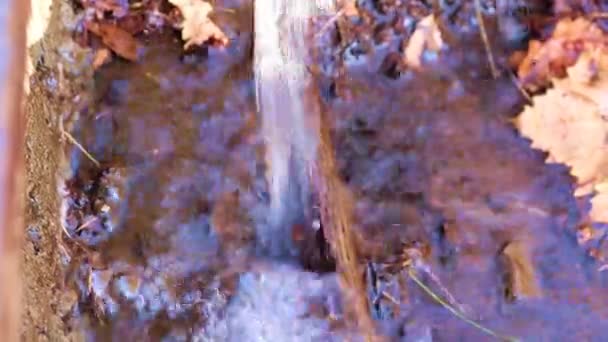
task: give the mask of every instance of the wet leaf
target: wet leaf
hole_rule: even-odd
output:
[[[438,26],[433,15],[429,15],[417,23],[415,31],[410,38],[405,51],[404,58],[407,65],[414,68],[420,68],[422,65],[423,54],[427,51],[439,52],[444,43]]]
[[[208,16],[212,12],[213,8],[207,1],[199,0],[169,0],[169,2],[177,7],[180,11],[184,19],[182,23],[182,39],[186,41],[184,48],[186,49],[193,45],[200,45],[211,40],[219,41],[224,46],[230,41],[224,33]]]
[[[528,246],[520,241],[515,241],[509,243],[504,249],[502,253],[505,259],[509,281],[507,285],[511,294],[515,299],[532,298],[542,297],[542,293],[537,279],[536,272]]]
[[[527,106],[518,118],[517,123],[522,134],[532,139],[532,146],[548,152],[549,156],[547,162],[563,163],[571,167],[571,174],[577,178],[578,188],[574,195],[581,196],[591,194],[598,194],[591,200],[592,208],[590,214],[591,221],[608,223],[608,189],[600,184],[608,177],[608,105],[608,48],[583,42],[584,50],[577,53],[578,57],[574,64],[566,69],[566,79],[552,78],[553,87],[543,95],[534,96],[532,106]]]
[[[111,53],[109,49],[103,48],[96,51],[95,54],[93,61],[93,69],[97,69],[106,64],[111,60]]]
[[[133,61],[137,61],[138,49],[139,44],[136,39],[128,32],[112,24],[100,22],[98,23],[94,22],[90,22],[86,24],[88,30],[101,38],[104,44],[118,55],[128,60]]]
[[[582,51],[591,51],[597,49],[605,49],[608,45],[608,39],[598,27],[590,21],[584,18],[570,19],[566,18],[558,22],[551,37],[545,41],[534,40],[530,42],[527,55],[519,66],[518,75],[524,87],[530,90],[537,90],[550,84],[553,77],[566,77],[566,69],[575,64]]]

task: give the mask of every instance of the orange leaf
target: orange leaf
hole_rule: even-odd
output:
[[[91,32],[100,37],[105,45],[121,57],[131,61],[137,61],[138,49],[139,45],[136,39],[128,32],[112,24],[100,22],[100,23],[90,22],[86,24],[86,28]]]

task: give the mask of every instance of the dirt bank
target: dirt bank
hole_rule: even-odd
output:
[[[86,97],[84,90],[91,77],[86,75],[88,67],[81,63],[88,53],[79,49],[73,44],[71,31],[75,18],[69,1],[55,1],[49,27],[44,38],[29,50],[36,70],[30,81],[30,90],[26,104],[26,190],[25,243],[23,247],[23,273],[24,301],[22,340],[27,341],[57,341],[80,340],[78,331],[72,333],[71,328],[64,319],[76,300],[74,293],[67,291],[63,279],[67,255],[61,245],[63,231],[59,214],[60,200],[57,185],[66,167],[63,149],[66,140],[61,135],[62,118],[74,111],[78,104],[74,99]]]

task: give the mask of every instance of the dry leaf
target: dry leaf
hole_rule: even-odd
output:
[[[530,251],[529,247],[522,241],[512,241],[504,249],[502,253],[506,265],[508,269],[507,271],[509,282],[508,286],[514,299],[533,298],[541,297],[542,293],[538,281],[537,275]]]
[[[31,6],[30,10],[30,14],[27,26],[27,47],[30,47],[38,42],[44,35],[48,27],[49,21],[51,17],[51,10],[52,0],[38,0],[36,1],[30,1]]]
[[[596,49],[605,49],[608,45],[608,40],[603,34],[602,30],[590,21],[584,18],[578,18],[576,19],[564,19],[558,22],[551,37],[546,41],[543,42],[536,40],[530,42],[527,56],[518,67],[518,75],[521,80],[524,87],[533,91],[549,85],[551,79],[555,77],[562,77],[567,76],[565,72],[568,67],[574,65],[582,51],[590,51]]]
[[[438,52],[443,45],[443,42],[440,31],[433,15],[429,15],[417,23],[416,28],[409,40],[404,55],[406,65],[415,68],[420,68],[422,64],[422,58],[425,51],[431,51]]]
[[[355,0],[346,0],[342,2],[341,10],[343,14],[347,17],[359,16],[360,15]]]
[[[225,45],[229,42],[228,38],[219,27],[208,18],[213,8],[207,1],[199,0],[169,0],[169,2],[177,7],[180,11],[184,19],[182,23],[182,38],[185,42],[184,48],[186,49],[193,45],[200,45],[210,40],[215,40]]]
[[[595,222],[608,223],[608,192],[600,192],[595,195],[591,200],[591,210],[588,216]]]
[[[93,22],[88,22],[85,27],[93,33],[101,38],[104,44],[118,55],[128,60],[133,61],[137,60],[139,44],[131,34],[124,30],[112,24],[100,22],[99,23]]]
[[[579,52],[577,62],[566,69],[567,77],[563,79],[553,78],[552,82],[554,86],[543,95],[534,96],[532,106],[527,106],[518,118],[517,123],[522,134],[532,139],[532,146],[549,152],[548,162],[564,163],[570,167],[572,175],[576,177],[579,186],[575,193],[576,196],[588,195],[593,191],[597,194],[591,201],[592,209],[589,215],[592,221],[608,223],[608,186],[599,186],[608,174],[608,97],[608,48],[582,42],[586,49]]]
[[[111,53],[109,49],[108,49],[103,48],[96,51],[94,56],[92,65],[94,70],[95,70],[104,65],[108,63],[111,59]]]

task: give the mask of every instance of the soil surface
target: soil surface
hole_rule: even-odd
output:
[[[63,233],[60,212],[61,201],[58,190],[58,178],[63,179],[66,168],[66,159],[62,150],[63,142],[61,131],[63,117],[70,114],[77,107],[78,99],[83,98],[92,75],[85,57],[91,53],[78,48],[73,41],[71,31],[76,20],[70,3],[66,1],[55,1],[52,8],[52,18],[44,39],[32,47],[29,52],[36,70],[30,79],[30,91],[26,99],[26,120],[25,155],[26,177],[24,243],[22,250],[23,259],[21,264],[23,293],[22,341],[77,341],[82,339],[80,331],[70,329],[71,308],[77,303],[78,293],[66,290],[63,273],[66,266],[67,251],[62,246]]]
[[[403,253],[413,246],[423,251],[416,274],[436,292],[492,331],[529,340],[601,340],[608,320],[608,278],[576,243],[576,231],[584,212],[573,196],[574,182],[565,166],[545,163],[545,155],[519,135],[509,120],[522,110],[524,99],[506,71],[497,79],[492,78],[478,32],[462,21],[456,33],[454,23],[475,17],[473,9],[465,6],[441,25],[449,41],[449,50],[429,57],[423,71],[407,70],[399,56],[412,31],[411,23],[438,9],[419,1],[406,6],[392,1],[361,1],[361,17],[341,22],[339,35],[332,27],[316,38],[319,87],[341,178],[348,187],[355,210],[354,229],[362,265],[366,266],[372,314],[381,333],[395,341],[487,340],[488,336],[447,311],[412,281],[403,265]],[[74,123],[72,134],[99,163],[99,167],[74,146],[69,149],[68,160],[72,175],[66,180],[61,214],[66,231],[60,243],[70,257],[65,268],[65,291],[76,297],[63,316],[71,326],[84,329],[87,340],[252,340],[267,335],[279,340],[340,340],[353,334],[344,322],[337,279],[317,226],[287,227],[300,250],[300,258],[268,258],[258,252],[255,232],[267,222],[268,195],[264,172],[264,148],[253,94],[251,1],[225,1],[214,4],[224,9],[213,18],[232,40],[226,48],[208,46],[184,53],[178,32],[168,30],[138,37],[145,47],[137,63],[116,59],[95,72],[93,95]],[[50,193],[56,183],[37,183],[33,179],[48,180],[57,163],[38,166],[35,160],[28,163],[32,191],[43,188],[49,199],[41,207],[51,219],[58,205]],[[35,204],[30,204],[31,249],[36,249],[38,239],[52,239],[60,234],[58,222],[36,220]],[[496,34],[495,54],[502,69],[509,53],[523,39],[517,25],[508,36]],[[36,158],[55,160],[42,145],[52,146],[57,136],[45,133],[40,120],[31,123]],[[57,277],[59,251],[42,249],[50,268],[39,277]]]

